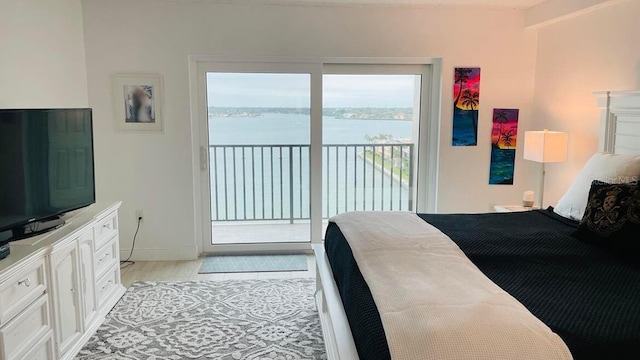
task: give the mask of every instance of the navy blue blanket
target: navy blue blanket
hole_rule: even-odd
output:
[[[597,359],[640,359],[640,261],[640,254],[616,254],[579,241],[570,235],[576,230],[577,223],[560,217],[548,210],[526,212],[479,214],[418,214],[421,218],[435,226],[449,236],[484,274],[519,301],[563,339],[576,360]],[[335,223],[329,223],[325,238],[325,247],[361,360],[389,360],[390,356],[380,317],[368,287],[359,270],[344,235]]]

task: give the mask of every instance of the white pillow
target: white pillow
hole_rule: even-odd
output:
[[[572,184],[566,192],[560,199],[554,209],[554,212],[566,218],[577,220],[581,220],[583,216],[588,200],[588,196],[592,181],[597,180],[607,183],[613,184],[618,183],[627,183],[640,180],[640,155],[626,155],[602,153],[595,153],[587,162],[574,180]]]

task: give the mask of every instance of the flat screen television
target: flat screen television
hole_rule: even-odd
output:
[[[87,108],[75,109],[0,109],[0,245],[16,240],[31,236],[62,226],[63,222],[59,217],[65,213],[95,203],[94,161],[92,127],[92,110]]]

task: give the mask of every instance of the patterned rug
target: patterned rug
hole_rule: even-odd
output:
[[[78,355],[76,359],[178,360],[182,359],[277,360],[326,359],[319,318],[315,306],[313,295],[315,288],[314,279],[284,279],[276,280],[189,281],[185,282],[142,282],[133,284],[110,313],[103,324]]]

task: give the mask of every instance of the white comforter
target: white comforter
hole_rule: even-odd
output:
[[[486,277],[464,254],[450,238],[412,213],[404,212],[352,212],[336,216],[330,220],[337,223],[348,241],[360,270],[370,289],[381,317],[392,360],[445,359],[537,359],[544,360],[572,358],[568,349],[560,338],[516,300]]]

